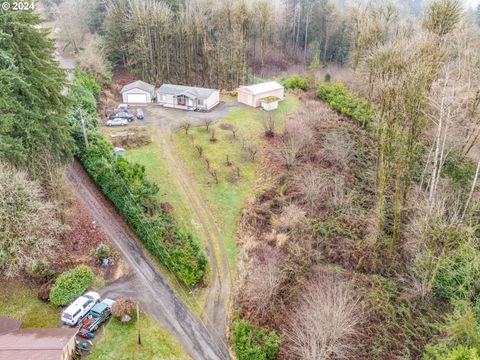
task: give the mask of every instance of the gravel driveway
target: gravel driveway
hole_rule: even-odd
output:
[[[172,289],[159,272],[154,264],[145,253],[138,240],[121,216],[98,189],[83,168],[80,163],[76,162],[67,169],[67,177],[72,184],[78,197],[91,213],[93,218],[102,226],[103,230],[117,247],[133,270],[131,277],[118,280],[105,288],[101,293],[102,296],[114,297],[121,296],[132,296],[139,300],[143,308],[164,325],[184,346],[194,360],[222,360],[230,358],[227,346],[221,336],[209,331],[203,322],[195,316],[183,302],[176,292]]]

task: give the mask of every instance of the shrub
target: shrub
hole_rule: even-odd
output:
[[[129,298],[119,298],[112,306],[111,311],[114,316],[120,319],[126,315],[132,316],[131,315],[136,311],[137,305],[137,301],[133,299]]]
[[[55,271],[50,268],[49,264],[46,260],[42,259],[37,259],[31,264],[27,270],[28,274],[34,278],[39,280],[44,281],[51,279],[55,274]]]
[[[459,345],[453,348],[449,348],[444,346],[439,348],[428,347],[425,353],[422,358],[422,360],[480,360],[480,352],[477,348],[473,347],[469,348],[463,345]]]
[[[476,249],[469,243],[465,243],[448,256],[441,264],[433,286],[433,290],[436,295],[447,300],[460,300],[469,299],[473,297],[477,291],[478,283],[480,276],[480,255]]]
[[[327,72],[325,75],[324,80],[324,82],[329,82],[331,81],[331,77],[330,73]]]
[[[89,286],[93,280],[93,271],[87,266],[81,265],[69,271],[63,273],[57,278],[53,287],[50,293],[50,301],[56,305],[66,305],[73,301],[77,297],[81,295]]]
[[[97,258],[97,259],[101,261],[106,258],[109,257],[110,253],[110,249],[109,249],[108,245],[102,243],[102,244],[99,245],[96,250],[95,255]]]
[[[234,320],[232,327],[232,340],[234,349],[237,356],[238,360],[269,360],[276,358],[281,340],[274,330],[268,331],[264,329],[255,329],[249,322],[242,320]]]
[[[287,89],[297,89],[304,90],[304,91],[308,89],[308,80],[298,75],[293,75],[288,77],[287,77],[280,80],[281,84]]]
[[[469,187],[474,176],[476,168],[474,162],[461,156],[458,152],[452,151],[447,155],[442,171],[442,175],[449,177],[456,185]]]
[[[347,91],[342,83],[338,82],[334,82],[332,83],[323,83],[319,85],[316,94],[317,97],[327,102],[332,108],[340,113],[348,116],[362,124],[363,127],[367,127],[374,122],[375,111],[368,103],[368,102]]]

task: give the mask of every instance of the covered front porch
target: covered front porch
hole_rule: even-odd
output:
[[[196,109],[198,104],[198,100],[196,98],[183,94],[179,94],[181,95],[173,96],[174,105],[177,109],[178,108],[189,110]]]

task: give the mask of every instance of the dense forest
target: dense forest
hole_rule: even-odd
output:
[[[231,89],[260,77],[286,71],[296,66],[304,69],[309,67],[313,70],[326,63],[347,64],[358,49],[366,39],[360,39],[357,35],[367,26],[374,27],[375,23],[366,23],[369,12],[376,5],[327,0],[249,1],[213,1],[205,0],[183,1],[141,1],[111,0],[100,2],[66,0],[56,6],[54,0],[46,1],[50,14],[56,14],[58,25],[76,52],[86,47],[97,38],[89,34],[99,34],[103,37],[98,41],[105,55],[113,64],[126,66],[146,81],[158,84],[170,82]],[[424,5],[422,0],[405,2],[389,2],[384,5],[377,16],[389,16],[401,19],[406,27],[420,15]]]

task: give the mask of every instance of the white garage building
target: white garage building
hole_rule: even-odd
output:
[[[135,104],[140,104],[151,103],[152,99],[155,95],[155,86],[139,80],[136,81],[128,84],[123,87],[121,91],[124,103]]]
[[[241,86],[238,90],[238,102],[246,104],[254,107],[258,107],[262,104],[262,99],[274,97],[278,98],[279,101],[284,99],[284,87],[276,81],[269,81],[271,82],[266,82],[248,86]]]

